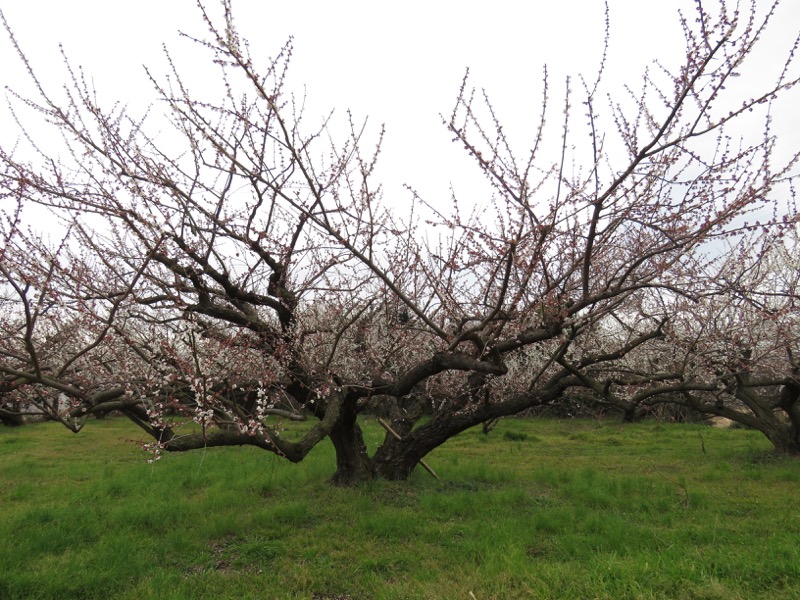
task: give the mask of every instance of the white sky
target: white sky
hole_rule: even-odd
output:
[[[449,114],[466,67],[471,68],[471,82],[488,90],[505,124],[523,142],[539,115],[542,68],[547,63],[553,87],[561,90],[565,76],[583,74],[592,81],[600,59],[604,29],[602,0],[565,0],[544,2],[501,0],[486,2],[439,0],[391,2],[353,0],[275,1],[233,0],[241,35],[250,40],[254,56],[265,64],[293,34],[295,50],[288,88],[308,96],[311,116],[335,109],[342,119],[346,108],[375,126],[386,123],[387,135],[381,161],[389,202],[403,202],[407,196],[399,183],[410,183],[430,200],[439,196],[446,203],[451,183],[460,194],[477,173],[441,123],[440,114]],[[185,70],[198,77],[209,68],[204,54],[176,36],[178,29],[202,36],[204,28],[193,0],[138,0],[134,3],[107,0],[0,0],[0,6],[41,78],[55,88],[66,80],[57,45],[62,42],[72,62],[91,74],[101,99],[126,101],[140,110],[154,97],[141,65],[148,64],[158,73],[166,70],[160,44],[167,43]],[[644,66],[657,57],[673,66],[682,60],[682,39],[677,20],[677,9],[693,10],[692,0],[610,0],[611,38],[607,83],[627,82],[635,87]],[[781,68],[774,61],[788,49],[800,26],[800,0],[785,0],[763,53],[757,57],[762,72]],[[0,40],[0,75],[3,85],[25,90],[25,76],[4,34]],[[781,118],[794,147],[800,144],[797,111],[785,110]],[[0,108],[0,142],[8,143],[8,115]],[[551,120],[560,122],[560,106],[552,106]]]

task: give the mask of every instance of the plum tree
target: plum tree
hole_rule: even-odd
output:
[[[559,400],[572,388],[589,389],[596,398],[633,408],[675,397],[716,414],[729,414],[698,394],[731,393],[758,415],[745,397],[758,387],[741,368],[719,374],[709,364],[687,375],[702,343],[716,349],[729,335],[709,329],[710,313],[748,319],[743,326],[754,333],[770,310],[739,311],[744,285],[751,300],[766,292],[762,280],[746,283],[760,259],[725,262],[725,247],[750,239],[754,213],[772,240],[797,226],[789,194],[797,156],[778,162],[770,120],[771,101],[796,89],[794,46],[785,56],[785,67],[771,85],[732,104],[724,92],[765,34],[776,5],[765,13],[752,1],[744,12],[719,1],[713,13],[697,2],[694,18],[680,17],[686,43],[684,61],[674,73],[660,67],[602,103],[602,71],[578,93],[568,86],[558,125],[551,132],[549,94],[544,92],[539,129],[522,152],[511,143],[488,96],[475,93],[466,76],[445,126],[485,176],[492,193],[489,204],[474,210],[454,197],[448,208],[412,192],[408,215],[386,205],[374,174],[384,132],[371,132],[351,117],[345,122],[346,135],[337,137],[328,121],[309,127],[286,82],[291,45],[260,69],[237,32],[230,3],[224,0],[219,23],[200,5],[210,37],[196,40],[219,73],[220,94],[211,98],[193,95],[171,59],[169,77],[150,76],[160,104],[168,108],[169,134],[150,131],[148,119],[101,106],[80,71],[69,69],[68,94],[59,101],[28,65],[38,96],[22,99],[66,144],[58,159],[40,144],[30,159],[12,145],[1,149],[3,335],[0,339],[3,404],[28,405],[78,431],[92,415],[120,412],[151,436],[154,453],[233,445],[255,445],[296,463],[327,438],[336,450],[335,483],[347,484],[374,477],[404,479],[427,453],[469,427]],[[370,456],[356,417],[376,407],[390,417],[394,431]],[[764,136],[751,145],[735,143],[739,122],[752,125],[752,112],[763,118]],[[299,440],[282,435],[277,416],[316,419]],[[32,207],[47,211],[60,227],[46,232],[31,220]],[[765,370],[775,383],[794,390],[796,373]],[[665,370],[661,361],[681,355],[686,368]],[[800,356],[795,339],[786,340],[783,356]],[[760,365],[774,355],[757,351],[746,357]],[[25,53],[5,25],[26,66]],[[35,137],[27,120],[20,127]]]

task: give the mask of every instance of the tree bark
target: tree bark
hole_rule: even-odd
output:
[[[348,486],[373,479],[376,475],[368,454],[362,431],[357,421],[356,399],[348,399],[343,403],[340,416],[330,433],[329,437],[335,449],[337,466],[336,471],[331,479],[331,483],[340,486]]]
[[[421,459],[436,448],[463,431],[491,419],[516,414],[527,408],[549,403],[560,395],[564,390],[576,382],[563,373],[551,380],[551,384],[536,392],[523,393],[500,402],[492,402],[488,399],[471,408],[455,412],[446,411],[438,414],[430,421],[403,435],[403,440],[389,438],[379,447],[372,460],[374,470],[378,477],[390,480],[402,480],[408,477]]]
[[[789,424],[783,428],[782,435],[778,436],[777,441],[767,434],[773,444],[777,450],[785,453],[798,455],[800,452],[800,384],[793,382],[789,382],[783,386],[780,392],[779,405],[785,412],[789,420]]]
[[[22,414],[18,412],[9,411],[0,407],[0,424],[7,426],[13,426],[11,427],[21,426],[25,423],[24,418]]]

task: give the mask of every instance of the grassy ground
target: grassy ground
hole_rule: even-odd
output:
[[[466,432],[426,459],[442,478],[437,482],[420,468],[407,483],[378,482],[355,489],[336,489],[324,483],[334,467],[330,447],[320,448],[303,465],[290,465],[262,451],[231,448],[169,456],[149,465],[135,441],[141,436],[124,419],[92,423],[77,437],[54,423],[0,431],[0,594],[3,600],[92,598],[145,599],[235,598],[360,599],[668,598],[681,599],[800,599],[800,461],[772,456],[760,433],[741,430],[716,430],[694,425],[626,425],[585,421],[504,420],[488,437],[477,431]],[[367,438],[375,445],[383,431],[367,422]]]

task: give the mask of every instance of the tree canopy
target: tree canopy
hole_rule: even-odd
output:
[[[383,136],[351,116],[342,123],[311,123],[288,85],[291,44],[267,64],[259,65],[238,35],[230,2],[224,0],[219,21],[199,5],[209,36],[195,41],[221,84],[217,98],[194,95],[171,59],[165,77],[148,70],[158,107],[166,110],[168,133],[120,105],[101,106],[82,71],[70,67],[65,96],[57,96],[26,61],[24,49],[5,26],[38,91],[35,97],[12,96],[24,144],[15,144],[5,132],[0,155],[2,331],[0,335],[0,403],[8,420],[30,407],[78,432],[90,417],[121,412],[150,435],[153,454],[227,445],[253,445],[297,463],[326,438],[336,447],[336,482],[345,484],[371,477],[405,478],[427,453],[468,427],[575,398],[624,412],[631,419],[665,403],[733,419],[762,430],[781,451],[800,452],[797,219],[794,188],[798,155],[778,157],[770,113],[773,101],[797,88],[796,40],[790,44],[776,82],[732,100],[726,91],[768,31],[773,9],[697,3],[695,14],[680,17],[686,44],[684,61],[674,72],[660,65],[605,97],[602,74],[568,88],[562,104],[554,107],[546,83],[538,129],[524,148],[512,143],[487,93],[475,89],[466,75],[443,125],[487,180],[492,199],[479,210],[454,197],[431,199],[409,190],[409,209],[403,213],[386,202],[375,173]],[[356,417],[367,410],[388,417],[395,432],[369,455]],[[281,435],[281,420],[307,415],[316,421],[298,440]],[[34,134],[33,119],[45,121],[60,150]],[[742,136],[756,115],[762,128],[755,142]]]

